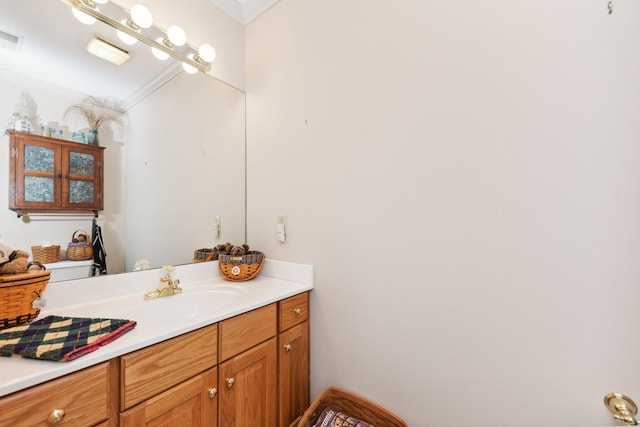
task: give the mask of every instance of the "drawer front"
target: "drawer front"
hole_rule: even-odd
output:
[[[58,422],[62,425],[69,426],[85,426],[94,425],[108,419],[110,411],[109,390],[109,378],[110,370],[116,364],[104,363],[97,365],[8,396],[0,399],[1,425],[49,426],[55,422],[53,412],[57,410],[61,418]]]
[[[120,357],[121,367],[121,399],[120,409],[124,410],[212,367],[217,364],[217,324],[199,329]]]
[[[276,303],[269,305],[234,317],[220,322],[220,361],[226,360],[276,335],[277,331]]]
[[[306,292],[280,301],[279,324],[279,331],[282,332],[292,327],[309,319],[309,292]]]

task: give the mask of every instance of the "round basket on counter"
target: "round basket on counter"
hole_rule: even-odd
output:
[[[227,280],[234,281],[246,281],[255,278],[259,273],[263,265],[265,257],[263,253],[258,251],[249,251],[247,254],[239,256],[224,254],[220,254],[218,258],[219,264],[219,271]]]
[[[0,275],[0,329],[21,325],[37,318],[40,312],[40,308],[32,306],[35,300],[41,297],[49,281],[51,271],[44,270],[31,270],[23,273],[13,274],[6,274]]]

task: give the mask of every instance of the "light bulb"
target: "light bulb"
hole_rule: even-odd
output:
[[[138,4],[134,4],[131,9],[131,18],[135,24],[142,28],[148,28],[152,26],[153,20],[152,16],[149,10],[145,6]]]
[[[183,29],[176,25],[170,25],[167,30],[167,36],[170,42],[176,46],[183,46],[186,42],[186,35]]]
[[[75,8],[71,8],[72,12],[76,19],[82,23],[86,25],[91,25],[95,23],[97,19]],[[98,7],[96,6],[94,10],[99,11]]]
[[[156,58],[160,60],[164,60],[168,59],[170,55],[165,52],[158,49],[154,47],[151,48],[152,53]],[[157,43],[163,44],[163,38],[161,37],[156,39]]]
[[[128,45],[132,45],[136,44],[137,40],[136,38],[120,30],[116,30],[117,35],[122,42]],[[126,19],[121,21],[121,23],[125,26],[127,26],[127,21]]]
[[[194,74],[197,73],[198,69],[194,67],[189,64],[183,62],[182,65],[184,71],[190,74]],[[189,59],[193,59],[193,54],[188,55],[188,57]]]
[[[204,61],[210,63],[214,61],[216,57],[216,52],[214,48],[210,45],[206,43],[201,45],[198,51],[198,56]]]

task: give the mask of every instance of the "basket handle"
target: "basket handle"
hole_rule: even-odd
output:
[[[71,241],[75,243],[78,242],[78,237],[79,239],[80,235],[84,235],[87,242],[90,240],[89,236],[87,232],[83,230],[77,230],[73,233],[72,238],[72,240]],[[77,236],[76,235],[77,233],[81,233]]]
[[[27,266],[27,269],[28,271],[31,266],[35,265],[39,267],[43,270],[46,270],[46,267],[41,263],[40,262],[32,261],[33,262],[29,262]]]

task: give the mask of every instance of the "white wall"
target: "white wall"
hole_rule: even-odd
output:
[[[316,288],[312,294],[312,396],[330,384],[346,387],[386,406],[413,426],[590,426],[615,424],[601,402],[605,394],[616,390],[640,399],[638,324],[640,233],[640,127],[638,121],[640,90],[640,2],[614,0],[614,14],[607,15],[607,1],[406,0],[398,3],[379,0],[283,0],[246,29],[246,69],[248,133],[248,242],[274,259],[315,264]],[[276,215],[288,215],[289,233],[286,244],[275,242]]]
[[[245,237],[245,94],[203,73],[190,75],[183,72],[130,110],[129,117],[136,126],[130,128],[126,144],[123,148],[123,163],[126,177],[124,188],[126,211],[126,270],[131,271],[137,259],[148,259],[155,268],[167,264],[190,263],[193,259],[194,251],[201,248],[211,248],[222,242],[244,243]],[[213,232],[214,219],[217,215],[221,220],[221,231],[217,240]]]

